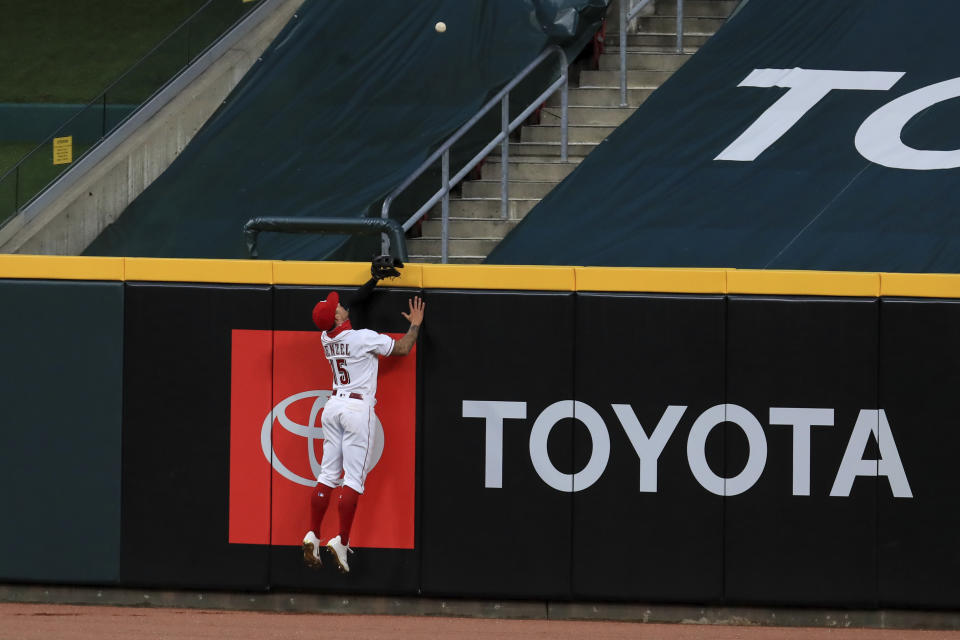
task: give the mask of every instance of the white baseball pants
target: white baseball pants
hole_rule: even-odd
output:
[[[343,484],[362,494],[371,459],[370,450],[373,444],[375,418],[373,406],[361,400],[331,396],[324,406],[321,417],[321,424],[324,434],[323,452],[318,482],[333,487],[339,486],[341,473],[343,474]]]

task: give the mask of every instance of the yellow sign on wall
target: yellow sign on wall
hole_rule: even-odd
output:
[[[68,164],[72,162],[72,136],[68,136],[53,139],[53,164],[56,165]]]

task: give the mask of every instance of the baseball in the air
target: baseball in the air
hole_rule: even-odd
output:
[[[436,32],[440,33],[444,33],[446,30],[446,25],[444,22],[440,21],[435,24],[435,28]]]

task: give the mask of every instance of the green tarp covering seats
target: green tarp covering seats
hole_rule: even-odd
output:
[[[180,157],[109,226],[85,252],[90,255],[229,258],[247,258],[242,225],[256,216],[378,217],[382,200],[430,155],[433,149],[478,111],[484,102],[551,43],[574,49],[588,42],[605,13],[608,0],[423,0],[396,2],[357,2],[353,0],[307,0],[223,105],[192,140]],[[369,246],[347,245],[343,236],[310,236],[262,233],[258,246],[261,258],[320,259],[373,251]],[[393,208],[400,223],[426,199],[413,192]],[[487,139],[468,138],[465,146],[480,149]],[[438,20],[448,25],[445,34],[434,31]]]

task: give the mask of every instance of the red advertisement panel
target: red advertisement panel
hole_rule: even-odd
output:
[[[298,545],[309,527],[309,503],[322,455],[321,414],[331,390],[331,370],[323,354],[319,332],[234,330],[232,351],[231,448],[229,542],[244,544]],[[415,351],[408,356],[380,358],[376,413],[380,422],[371,454],[378,460],[368,475],[351,532],[351,547],[414,548],[416,361]],[[320,539],[336,536],[339,527],[335,503],[327,512]]]

